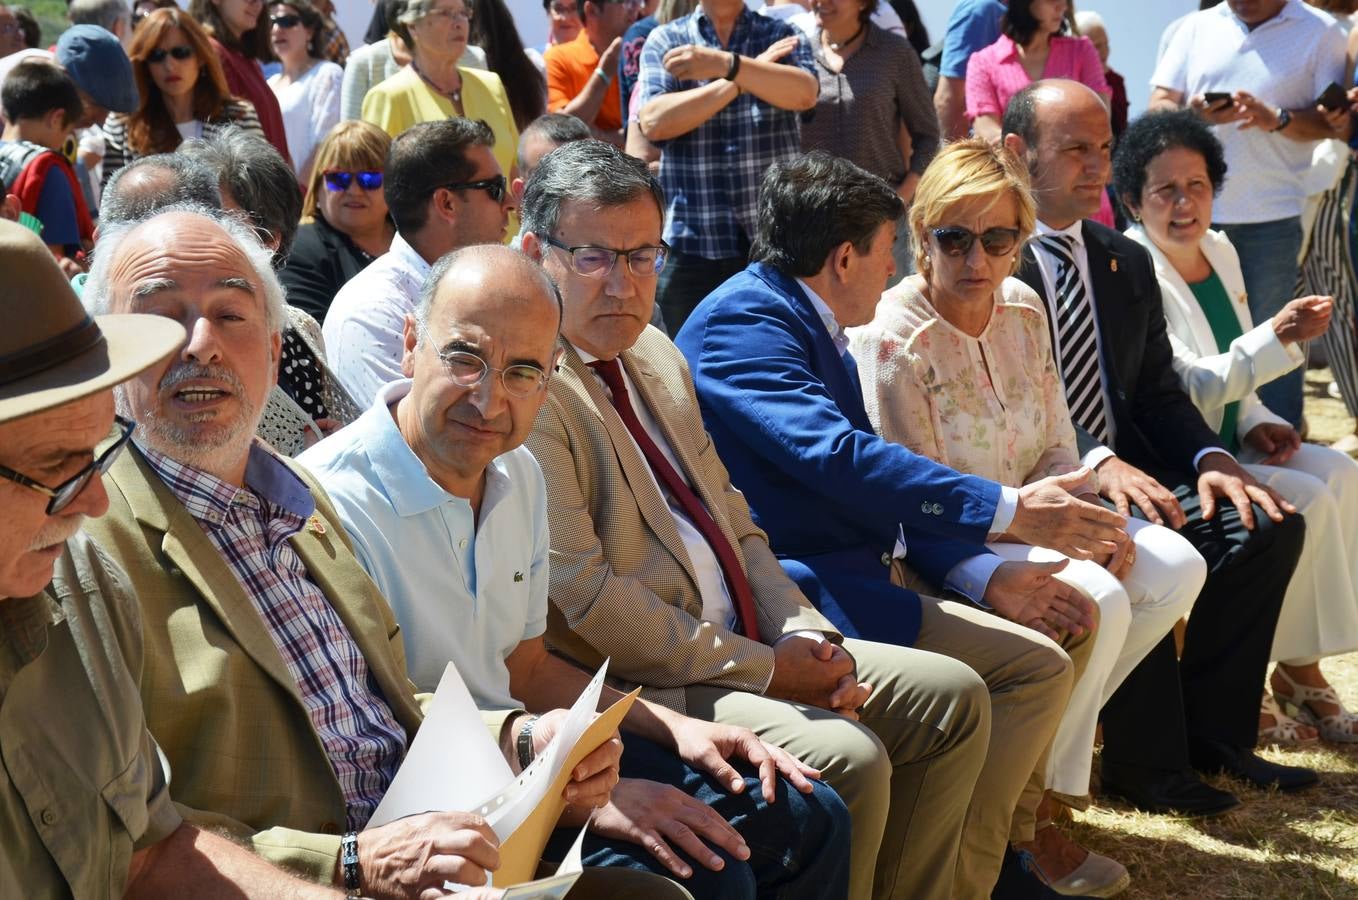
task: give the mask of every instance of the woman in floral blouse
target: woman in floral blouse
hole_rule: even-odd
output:
[[[884,294],[871,324],[850,331],[869,416],[879,434],[956,469],[1015,487],[1082,466],[1062,382],[1054,360],[1043,301],[1015,277],[1024,241],[1034,232],[1036,215],[1025,168],[1009,151],[978,138],[947,145],[926,169],[908,218],[918,272]],[[1079,678],[1052,748],[1044,781],[1055,799],[1083,809],[1088,791],[1093,737],[1099,709],[1124,678],[1190,607],[1207,575],[1204,562],[1187,542],[1169,529],[1130,519],[1127,527],[1134,540],[1107,560],[1072,561],[1056,576],[1088,594],[1100,607],[1100,623],[1088,664]],[[1111,890],[1128,879],[1122,865],[1077,846],[1050,823],[1051,797],[1039,807],[1037,839],[1015,847],[1032,852],[1055,887],[1094,884]],[[1001,539],[988,547],[1004,560],[1053,560],[1054,552]]]

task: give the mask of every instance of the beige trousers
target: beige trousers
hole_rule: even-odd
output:
[[[850,898],[860,900],[872,897],[938,900],[955,896],[953,881],[961,831],[976,780],[983,764],[990,733],[990,704],[985,685],[973,670],[955,660],[921,650],[849,639],[844,646],[856,658],[858,679],[875,687],[857,722],[818,708],[715,687],[693,686],[685,690],[689,716],[748,727],[816,768],[845,801],[852,819]]]

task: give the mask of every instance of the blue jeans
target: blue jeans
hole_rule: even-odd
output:
[[[620,771],[621,777],[650,779],[675,787],[700,800],[724,817],[741,835],[750,849],[750,858],[742,862],[717,848],[726,865],[720,872],[711,871],[670,842],[673,851],[687,863],[694,873],[686,880],[672,874],[642,846],[587,834],[582,848],[585,866],[641,869],[670,877],[684,886],[697,900],[752,900],[758,898],[837,900],[848,895],[850,818],[841,798],[827,785],[816,783],[813,794],[802,794],[780,777],[774,805],[765,802],[758,779],[747,766],[737,765],[745,777],[746,791],[737,795],[685,764],[671,750],[627,733]],[[560,859],[569,848],[575,829],[559,829],[543,854],[546,859]]]
[[[1267,222],[1214,226],[1224,231],[1238,252],[1253,322],[1258,325],[1268,321],[1288,302],[1294,298],[1298,279],[1298,255],[1301,249],[1302,233],[1300,216]],[[1304,366],[1290,372],[1259,388],[1257,394],[1268,408],[1300,430],[1303,408]]]

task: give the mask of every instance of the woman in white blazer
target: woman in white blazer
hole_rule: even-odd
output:
[[[1271,657],[1278,663],[1271,678],[1273,698],[1265,696],[1260,725],[1261,738],[1302,743],[1319,736],[1331,741],[1358,742],[1358,717],[1347,712],[1319,669],[1320,658],[1358,649],[1358,464],[1341,452],[1301,442],[1296,430],[1261,403],[1254,390],[1303,362],[1302,342],[1320,336],[1328,326],[1332,299],[1312,296],[1294,300],[1268,322],[1252,325],[1238,255],[1225,235],[1210,229],[1213,197],[1226,177],[1221,145],[1206,124],[1190,110],[1147,114],[1132,124],[1121,139],[1114,163],[1115,189],[1135,223],[1126,233],[1150,250],[1159,280],[1177,373],[1208,424],[1221,431],[1223,447],[1236,454],[1253,475],[1292,501],[1307,521],[1306,545],[1286,595],[1275,633]],[[1278,704],[1301,721],[1288,719]]]

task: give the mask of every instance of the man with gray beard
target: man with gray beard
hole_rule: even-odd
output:
[[[93,530],[100,541],[130,572],[145,624],[147,649],[139,683],[149,727],[175,771],[176,796],[189,818],[237,836],[267,858],[302,874],[375,898],[419,896],[450,881],[480,886],[500,864],[497,838],[481,817],[460,812],[426,813],[364,831],[423,717],[407,674],[399,629],[383,597],[355,560],[338,516],[318,483],[253,437],[277,369],[285,311],[269,252],[240,221],[216,211],[172,206],[139,223],[125,223],[102,235],[85,298],[93,310],[149,313],[181,322],[188,336],[174,356],[127,383],[119,393],[119,408],[139,422],[130,450],[108,472],[110,512]],[[564,797],[581,808],[605,804],[617,779],[621,743],[614,736],[577,766]],[[486,726],[514,767],[516,741],[529,723],[520,709],[485,711]],[[667,898],[668,881],[641,873],[610,873],[607,885],[582,888],[592,898],[628,889]],[[557,709],[534,722],[528,740],[543,750],[565,716]]]

